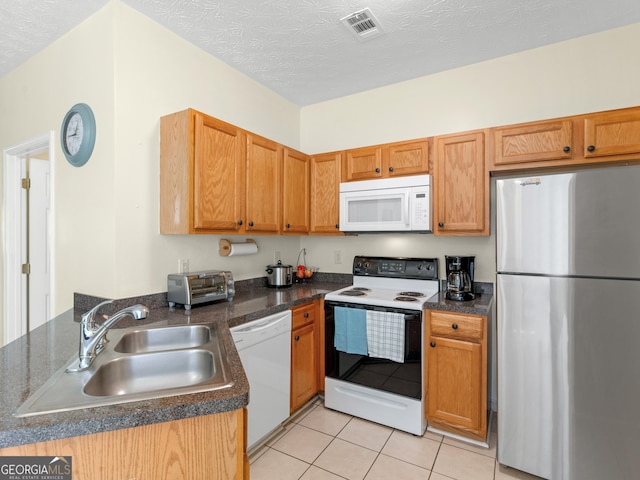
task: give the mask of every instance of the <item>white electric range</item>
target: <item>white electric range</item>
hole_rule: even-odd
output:
[[[423,434],[426,427],[423,404],[424,397],[422,364],[423,310],[425,302],[439,291],[438,258],[404,258],[355,256],[353,264],[353,284],[325,295],[325,407],[333,409],[418,435]]]

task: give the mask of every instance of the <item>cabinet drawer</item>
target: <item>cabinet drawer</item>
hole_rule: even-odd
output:
[[[436,312],[432,311],[430,314],[430,335],[454,338],[459,339],[465,339],[473,341],[479,341],[483,339],[483,335],[484,325],[483,326],[484,317],[472,315],[456,314],[444,312]]]
[[[292,311],[292,329],[295,329],[315,321],[316,313],[315,306],[316,305],[312,302],[293,308]]]

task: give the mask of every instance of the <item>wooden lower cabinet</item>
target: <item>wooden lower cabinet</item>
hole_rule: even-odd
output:
[[[320,354],[318,302],[314,301],[299,306],[292,309],[291,377],[290,412],[293,413],[316,395],[320,387]]]
[[[487,316],[473,315],[439,311],[426,311],[425,348],[425,388],[426,392],[425,415],[430,426],[476,440],[485,441],[487,432]]]
[[[143,426],[0,449],[0,456],[72,456],[72,476],[73,480],[170,479],[204,480],[209,479],[249,479],[248,459],[246,452],[246,409]]]

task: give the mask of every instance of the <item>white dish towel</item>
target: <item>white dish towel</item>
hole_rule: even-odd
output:
[[[367,310],[366,314],[367,334],[368,353],[370,357],[383,358],[402,363],[404,362],[405,325],[404,315],[399,313]]]

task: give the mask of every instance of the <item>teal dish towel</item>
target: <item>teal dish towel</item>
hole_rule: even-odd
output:
[[[334,345],[337,350],[352,354],[368,355],[367,344],[367,334],[366,311],[363,309],[358,309],[343,307],[334,307],[334,314],[335,331],[334,340]]]

